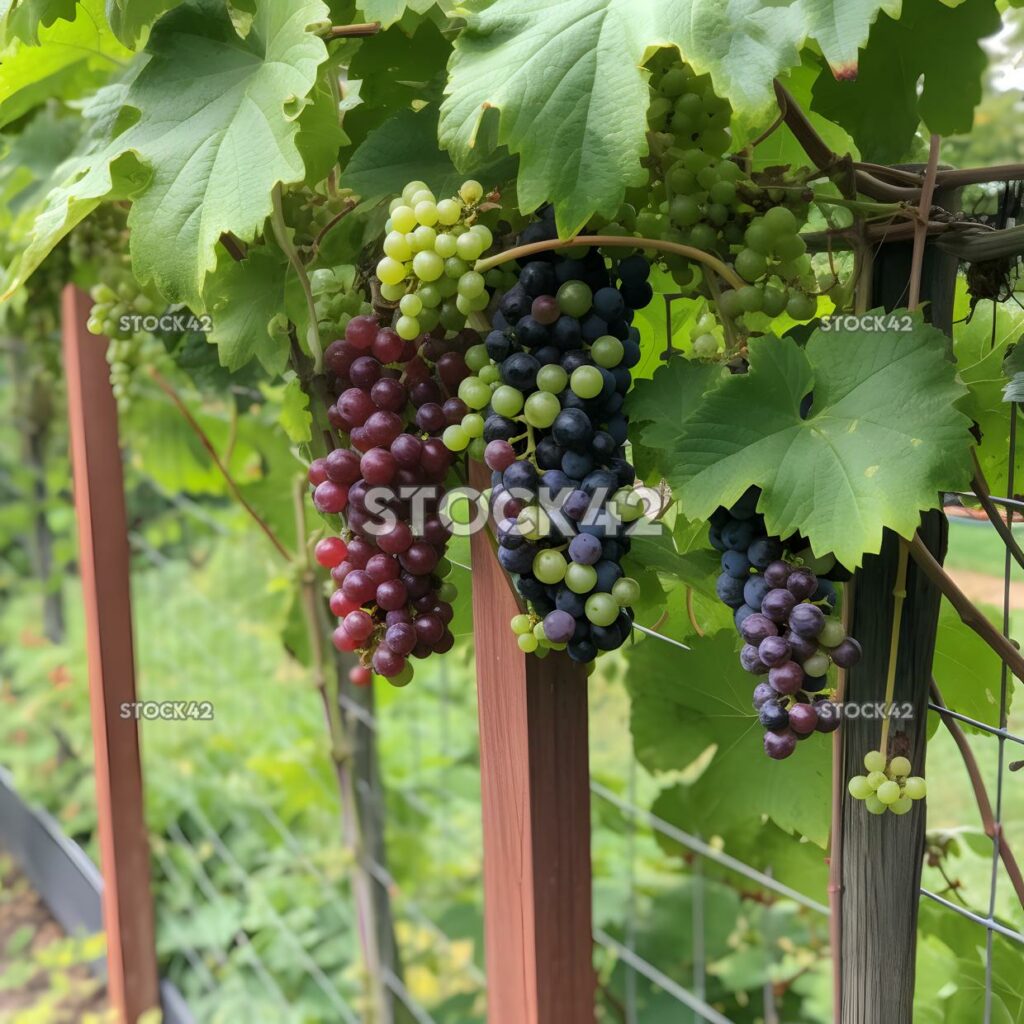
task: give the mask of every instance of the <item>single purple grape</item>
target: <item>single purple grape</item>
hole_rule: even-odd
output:
[[[757,711],[770,700],[776,699],[777,695],[776,691],[767,683],[762,682],[757,685],[753,691],[752,700],[753,706]]]
[[[781,760],[790,756],[795,749],[797,742],[797,735],[791,731],[777,732],[770,731],[765,733],[763,742],[765,752],[771,759]]]
[[[567,643],[572,640],[576,625],[576,621],[569,612],[556,609],[547,614],[543,621],[544,634],[550,642],[558,644]]]
[[[818,713],[812,705],[808,704],[798,703],[789,711],[790,727],[799,735],[807,735],[815,731],[818,719]]]
[[[759,721],[764,728],[770,731],[781,731],[788,728],[789,722],[789,714],[785,708],[780,705],[777,700],[766,701],[759,709]]]
[[[744,599],[747,604],[756,609],[759,609],[764,598],[771,588],[762,575],[752,575],[745,580],[744,587]]]
[[[789,575],[792,570],[791,566],[781,559],[771,562],[764,570],[764,577],[771,587],[776,588],[785,586]]]
[[[782,623],[786,621],[796,602],[795,598],[787,589],[777,588],[768,592],[763,601],[761,607],[762,613],[776,623]]]
[[[815,641],[811,639],[803,637],[791,631],[787,631],[782,635],[787,639],[791,646],[793,659],[802,663],[817,653],[818,647]]]
[[[755,613],[755,609],[745,604],[743,604],[734,610],[733,618],[737,631],[742,632],[742,627],[744,622],[747,618]]]
[[[740,662],[745,671],[757,675],[762,675],[768,672],[768,666],[761,661],[758,654],[758,648],[747,643],[740,651]]]
[[[750,644],[758,644],[768,636],[774,636],[778,634],[778,626],[766,616],[757,611],[744,620],[741,627],[743,638]]]
[[[761,662],[770,667],[774,667],[780,665],[789,659],[791,655],[791,648],[789,642],[779,636],[767,636],[758,646],[757,651]]]
[[[800,603],[793,608],[789,615],[789,626],[794,633],[802,637],[809,638],[817,637],[824,626],[826,617],[820,608],[815,605],[807,603]]]
[[[793,661],[787,661],[778,666],[771,668],[769,672],[769,683],[779,694],[790,695],[798,693],[802,687],[805,675],[801,666]]]
[[[859,642],[852,637],[848,637],[829,652],[834,663],[841,668],[851,668],[861,660],[862,654],[862,648]]]
[[[802,567],[797,567],[791,572],[786,581],[786,587],[797,600],[804,600],[810,597],[817,590],[818,582],[816,575],[809,569]]]
[[[815,700],[813,705],[817,714],[816,731],[823,733],[830,733],[839,728],[841,721],[841,713],[838,705],[828,698],[820,698]]]

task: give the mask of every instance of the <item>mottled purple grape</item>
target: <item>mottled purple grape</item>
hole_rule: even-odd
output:
[[[830,651],[832,661],[841,668],[851,668],[861,660],[862,654],[862,648],[859,642],[852,637],[848,637]]]
[[[791,566],[783,560],[776,560],[768,565],[764,571],[764,577],[771,587],[784,587],[791,571]]]
[[[778,634],[778,628],[776,624],[759,612],[755,612],[754,614],[746,618],[741,627],[741,634],[748,644],[758,644],[768,636],[774,636]]]
[[[797,742],[797,735],[791,731],[777,732],[770,731],[766,732],[763,740],[765,753],[772,759],[781,760],[790,756],[795,749]]]
[[[762,640],[757,649],[760,660],[771,668],[780,665],[789,659],[791,655],[791,648],[789,642],[779,636],[770,636]]]
[[[758,652],[758,648],[746,643],[741,650],[740,655],[740,662],[745,671],[749,672],[756,675],[762,675],[768,672],[768,667],[760,658]]]
[[[818,714],[813,705],[798,703],[789,711],[790,727],[799,735],[808,735],[816,729]]]
[[[809,568],[797,567],[789,575],[785,584],[790,593],[798,600],[804,600],[810,597],[817,590],[818,580],[816,576]]]
[[[790,695],[798,693],[802,687],[805,675],[801,665],[791,660],[770,669],[769,674],[769,683],[779,694]]]
[[[769,591],[762,602],[761,609],[762,613],[775,622],[782,623],[786,621],[796,602],[795,598],[787,589],[777,588]]]
[[[801,603],[794,606],[789,615],[789,626],[794,633],[804,638],[813,638],[819,635],[825,623],[825,616],[821,609],[815,605],[807,603]]]

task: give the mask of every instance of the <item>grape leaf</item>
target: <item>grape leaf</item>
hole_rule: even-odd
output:
[[[379,21],[384,29],[389,27],[400,20],[408,10],[418,14],[424,14],[434,6],[436,0],[360,0],[358,7],[369,21]],[[441,3],[439,7],[450,9],[452,5]]]
[[[155,23],[160,16],[178,4],[181,0],[106,0],[106,16],[112,30],[119,40],[128,47],[134,47],[145,31]]]
[[[675,45],[699,73],[710,72],[716,91],[746,116],[765,115],[774,104],[772,79],[800,62],[799,51],[808,36],[817,40],[825,56],[840,73],[850,74],[856,65],[856,48],[867,39],[870,24],[880,9],[897,10],[897,0],[810,0],[784,5],[766,0],[681,0],[675,3],[652,0],[499,0],[472,16],[455,43],[439,135],[461,167],[475,149],[485,110],[499,108],[498,140],[520,156],[519,206],[528,212],[548,200],[555,200],[559,233],[569,236],[597,212],[613,218],[628,184],[642,181],[640,159],[646,152],[647,75],[641,66],[653,48]]]
[[[0,46],[4,46],[11,40],[17,38],[32,44],[39,44],[39,27],[49,27],[59,20],[73,21],[76,16],[76,0],[13,0],[0,0]]]
[[[217,345],[221,363],[230,370],[237,370],[254,358],[273,376],[284,370],[289,354],[289,341],[282,327],[278,330],[274,320],[284,308],[288,276],[288,265],[282,254],[262,248],[253,248],[244,261],[233,261],[225,256],[207,280],[204,297],[212,323],[208,338],[209,342]]]
[[[293,376],[286,382],[281,394],[281,409],[279,421],[289,440],[296,444],[310,443],[311,438],[312,417],[309,406],[309,397],[303,389],[300,381],[297,376]]]
[[[929,132],[948,135],[971,131],[975,106],[980,102],[988,57],[978,41],[1000,29],[1001,19],[993,0],[967,0],[953,8],[927,0],[905,0],[899,21],[887,16],[879,16],[864,50],[855,80],[838,80],[826,75],[820,76],[813,89],[813,108],[850,132],[866,160],[889,162],[904,158],[910,150],[919,121],[923,121]]]
[[[759,504],[770,533],[784,537],[800,530],[818,554],[832,552],[847,567],[859,566],[863,554],[880,550],[883,526],[909,538],[918,527],[920,510],[936,507],[938,491],[962,489],[970,476],[970,419],[954,406],[966,390],[956,379],[954,365],[945,358],[947,340],[941,332],[917,319],[911,331],[816,330],[804,349],[790,339],[754,338],[750,345],[750,371],[730,377],[704,397],[696,412],[682,425],[668,476],[689,519],[705,519],[719,505],[731,506],[751,484],[763,488]],[[806,418],[800,417],[801,400],[813,390],[814,400]]]
[[[132,54],[111,33],[103,17],[101,0],[85,0],[74,10],[75,20],[63,20],[65,15],[49,24],[42,20],[38,29],[38,45],[22,42],[11,43],[0,63],[0,126],[9,124],[49,98],[73,99],[83,95],[108,80]]]
[[[216,263],[215,245],[226,230],[249,242],[271,213],[271,192],[276,184],[303,181],[306,171],[297,144],[298,118],[326,55],[325,44],[305,27],[324,18],[328,8],[319,0],[284,5],[261,0],[246,39],[239,38],[220,0],[190,0],[163,17],[154,28],[147,49],[149,60],[128,89],[124,104],[137,114],[137,120],[112,137],[105,147],[69,164],[67,176],[38,220],[38,230],[11,286],[16,285],[74,224],[77,213],[112,192],[114,166],[127,158],[154,168],[148,185],[135,196],[130,218],[133,271],[142,282],[153,281],[166,297],[200,309],[203,280]]]
[[[631,725],[636,757],[654,773],[685,770],[712,745],[717,748],[702,774],[688,787],[692,806],[701,806],[705,823],[715,822],[714,832],[726,832],[767,814],[783,831],[799,833],[823,847],[827,839],[831,748],[818,737],[810,737],[788,760],[771,763],[763,752],[763,731],[752,708],[751,695],[757,680],[738,665],[736,633],[725,629],[710,636],[686,638],[692,649],[688,652],[651,637],[630,648],[627,684],[632,698]]]

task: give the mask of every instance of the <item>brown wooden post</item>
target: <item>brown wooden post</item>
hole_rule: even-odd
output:
[[[595,977],[592,964],[590,809],[586,672],[563,654],[552,653],[543,660],[520,652],[508,623],[519,610],[510,585],[495,557],[489,536],[484,530],[472,536],[473,611],[479,703],[484,858],[485,924],[489,1024],[594,1024]],[[472,464],[470,483],[480,491],[490,484],[485,467]]]
[[[121,704],[136,701],[130,597],[129,553],[116,406],[109,382],[105,340],[89,335],[85,326],[90,304],[86,294],[69,284],[62,295],[62,328],[76,508],[79,531],[79,556],[87,634],[88,666],[103,893],[103,911],[107,945],[109,999],[120,1023],[133,1024],[143,1012],[159,1005],[154,925],[137,724],[134,718],[121,718]]]

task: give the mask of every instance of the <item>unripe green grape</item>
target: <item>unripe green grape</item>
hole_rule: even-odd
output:
[[[117,296],[113,289],[106,284],[100,283],[93,287],[90,291],[90,296],[96,304],[110,304],[116,301]]]
[[[590,309],[592,305],[592,291],[586,283],[581,281],[568,281],[561,285],[556,293],[556,297],[560,310],[567,315],[579,318],[585,315]]]
[[[428,185],[424,182],[419,180],[415,180],[407,184],[403,189],[402,198],[406,205],[414,205],[413,199],[416,194],[422,191],[428,191]]]
[[[900,788],[899,784],[893,781],[887,781],[880,785],[876,792],[879,801],[888,806],[894,804],[901,796]]]
[[[458,292],[469,300],[477,297],[485,291],[485,282],[483,276],[475,271],[469,270],[461,275],[458,281]]]
[[[910,797],[903,796],[889,806],[889,810],[894,814],[901,815],[908,813],[912,808],[913,802]]]
[[[715,249],[718,241],[718,234],[714,227],[707,224],[700,223],[695,225],[690,232],[690,244],[707,252],[711,251]]]
[[[483,382],[489,385],[496,385],[500,383],[500,373],[499,369],[496,365],[490,364],[483,367],[479,370],[478,375]]]
[[[413,260],[413,271],[420,280],[428,283],[439,279],[444,271],[444,261],[434,252],[425,250],[417,253]]]
[[[546,646],[547,638],[544,628],[543,621],[539,621],[533,628],[533,634],[538,640],[540,646],[538,653]]]
[[[485,251],[493,244],[493,234],[487,226],[481,223],[477,223],[472,226],[470,231],[479,237],[482,247],[481,252]]]
[[[478,413],[470,413],[463,417],[461,424],[463,429],[471,439],[479,438],[483,435],[485,423],[484,418]]]
[[[667,178],[670,187],[675,195],[689,195],[697,190],[697,177],[681,163],[676,163],[669,171]]]
[[[711,199],[714,203],[721,204],[727,207],[734,205],[736,201],[736,187],[734,182],[720,178],[710,186],[709,193]]]
[[[411,232],[417,227],[417,222],[415,210],[407,204],[396,208],[391,214],[391,221],[394,231],[405,233]]]
[[[382,283],[380,289],[382,298],[389,302],[399,301],[406,293],[407,284],[404,276],[401,281],[396,284],[390,284]]]
[[[383,285],[396,285],[405,279],[406,275],[406,269],[404,264],[390,257],[385,256],[378,263],[376,269],[377,276]]]
[[[912,765],[909,759],[901,756],[897,756],[892,759],[888,767],[888,772],[891,777],[902,777],[909,776],[912,769]]]
[[[415,209],[420,204],[426,202],[433,203],[437,202],[434,193],[427,187],[425,186],[413,194],[409,204]]]
[[[789,261],[796,260],[806,253],[806,242],[800,235],[794,234],[776,238],[774,250],[779,259]]]
[[[883,784],[889,781],[882,770],[868,772],[867,780],[873,791],[877,791]]]
[[[767,267],[767,262],[764,255],[752,249],[742,249],[735,258],[734,264],[737,274],[749,282],[753,282],[765,274]]]
[[[817,638],[818,643],[823,646],[829,648],[833,648],[842,642],[846,637],[846,631],[842,624],[838,619],[832,618],[828,618]]]
[[[784,206],[777,206],[770,209],[764,214],[763,219],[767,227],[778,237],[795,234],[799,229],[799,225],[793,213]]]
[[[480,201],[484,195],[482,185],[477,181],[470,179],[463,183],[458,193],[465,203],[472,205]]]
[[[524,398],[521,392],[508,385],[502,385],[495,390],[491,397],[491,404],[494,412],[507,418],[515,418],[523,408]]]
[[[651,101],[648,108],[648,123],[651,128],[657,131],[664,129],[667,124],[667,120],[672,111],[672,104],[670,100],[664,97],[656,96]]]
[[[730,217],[730,212],[728,207],[723,204],[717,203],[711,203],[706,206],[705,215],[706,219],[712,224],[720,228],[728,222]]]
[[[423,308],[423,303],[421,297],[414,293],[410,293],[402,295],[399,302],[399,308],[401,313],[406,316],[415,317],[419,315]]]
[[[460,313],[467,318],[473,310],[473,301],[460,294],[457,294],[455,300],[456,306]]]
[[[388,210],[391,215],[399,207],[406,204],[403,198],[400,196],[392,199],[389,204]]]
[[[454,256],[444,260],[444,271],[446,276],[458,282],[470,269],[469,264],[457,256]]]
[[[529,615],[523,614],[518,614],[512,618],[510,623],[513,633],[519,635],[523,635],[532,631],[532,623]]]
[[[657,86],[658,93],[669,98],[675,98],[681,96],[687,89],[690,77],[683,67],[672,67],[662,75]]]
[[[384,239],[383,250],[386,255],[398,261],[403,262],[412,258],[413,252],[405,234],[398,231],[391,231]]]
[[[634,522],[644,514],[645,509],[642,497],[629,487],[618,489],[613,497],[614,511],[623,522],[629,523]]]
[[[927,794],[927,786],[925,781],[922,777],[910,776],[906,781],[904,789],[905,795],[914,800],[919,800],[924,798]]]
[[[864,800],[866,810],[873,815],[879,815],[884,814],[887,809],[886,805],[879,800],[874,793]]]
[[[701,205],[690,195],[676,195],[672,200],[669,209],[669,216],[673,222],[684,227],[689,227],[698,223],[702,215]]]
[[[719,176],[715,165],[709,165],[697,172],[697,179],[699,184],[703,190],[708,191],[718,182]]]
[[[433,200],[421,199],[416,205],[414,209],[418,222],[422,225],[431,226],[435,225],[438,221],[438,212],[436,204]]]
[[[103,322],[101,318],[90,315],[87,320],[86,326],[89,333],[96,335],[103,335]]]
[[[573,392],[582,399],[588,399],[596,397],[603,390],[604,382],[599,370],[595,367],[585,365],[576,368],[570,378],[570,386]]]
[[[453,199],[444,199],[437,203],[438,222],[445,226],[451,226],[458,222],[462,213],[462,208],[460,203]]]
[[[539,642],[534,634],[532,633],[522,635],[517,638],[517,644],[522,652],[527,653],[535,653],[539,654]]]
[[[419,320],[415,317],[409,316],[400,316],[397,320],[395,326],[396,333],[404,340],[412,340],[419,336],[421,329]]]
[[[640,599],[641,589],[638,582],[630,577],[622,577],[613,584],[611,595],[621,607],[626,607],[634,604]]]
[[[546,585],[552,585],[561,582],[565,576],[568,567],[564,557],[560,552],[548,549],[538,552],[534,559],[532,568],[533,574],[540,582]]]
[[[731,319],[739,315],[743,312],[739,299],[737,290],[730,290],[722,293],[719,300],[719,304],[722,314]]]
[[[464,359],[469,369],[475,374],[484,367],[489,365],[490,359],[487,352],[486,346],[482,344],[478,344],[470,347],[465,354]]]
[[[824,676],[828,670],[831,663],[829,657],[822,652],[818,652],[803,662],[802,666],[807,674],[813,676]]]
[[[477,377],[471,376],[466,378],[459,384],[458,397],[471,409],[476,410],[484,408],[491,400],[492,394],[491,389]]]
[[[437,233],[434,228],[426,225],[421,225],[414,230],[413,237],[415,241],[415,248],[419,251],[430,251],[434,249],[436,243]]]
[[[872,750],[865,754],[863,761],[865,769],[870,773],[883,773],[887,763],[885,755],[876,750]]]
[[[600,593],[589,596],[585,604],[585,616],[592,624],[603,627],[608,627],[618,619],[620,606],[613,596],[609,594]]]
[[[516,521],[520,532],[528,539],[536,540],[550,533],[551,524],[550,516],[541,508],[536,506],[529,506],[521,511]]]
[[[815,317],[817,310],[817,297],[803,294],[798,292],[791,295],[787,303],[787,314],[795,320],[805,321]]]
[[[454,452],[460,452],[466,449],[469,443],[470,439],[466,432],[461,425],[455,424],[445,428],[442,435],[442,441],[448,449]]]
[[[443,258],[447,259],[456,255],[457,249],[457,239],[452,233],[441,233],[437,235],[434,244],[434,251]]]
[[[440,317],[437,309],[431,308],[424,308],[418,318],[420,322],[421,332],[428,332],[434,329],[438,325]]]
[[[762,310],[767,316],[774,317],[781,315],[785,311],[788,300],[788,291],[769,285],[764,288],[762,292]]]
[[[486,285],[491,288],[497,290],[506,290],[505,276],[503,272],[500,268],[495,267],[488,271],[484,276]]]
[[[443,298],[437,286],[433,284],[427,284],[420,287],[416,293],[423,305],[427,309],[436,309],[441,303]]]
[[[469,263],[476,261],[484,250],[483,239],[480,235],[471,231],[469,231],[457,237],[457,252],[459,257]]]
[[[466,315],[459,310],[455,301],[446,300],[442,305],[440,312],[440,324],[447,330],[451,330],[455,331],[459,330],[465,325]]]
[[[568,375],[565,369],[557,364],[550,364],[541,367],[537,375],[537,387],[542,391],[557,395],[564,390],[568,382]]]
[[[744,239],[746,247],[765,256],[773,251],[775,236],[767,226],[762,219],[756,219],[749,224],[744,233]]]
[[[763,294],[760,288],[751,284],[738,289],[737,296],[741,309],[747,313],[752,313],[761,311],[763,304]]]
[[[544,429],[550,426],[561,411],[561,404],[556,396],[548,392],[539,391],[527,397],[524,408],[524,416],[527,423],[536,428]]]
[[[486,291],[485,291],[469,301],[471,310],[478,311],[486,309],[490,302],[490,297]]]
[[[624,355],[624,346],[619,339],[609,335],[597,338],[591,347],[591,355],[597,365],[608,369],[612,369],[620,364]]]
[[[704,132],[701,139],[701,143],[705,151],[714,156],[721,156],[727,152],[730,146],[731,138],[728,132],[723,129],[715,129]]]
[[[711,358],[717,355],[719,346],[718,338],[708,332],[707,334],[698,335],[692,342],[692,350],[694,355],[698,358]]]
[[[847,788],[851,796],[858,800],[865,800],[875,792],[865,776],[858,775],[850,778]]]
[[[572,563],[568,566],[565,576],[565,582],[567,587],[576,594],[582,594],[589,593],[597,583],[597,573],[594,566]],[[613,597],[611,601],[617,605]]]

